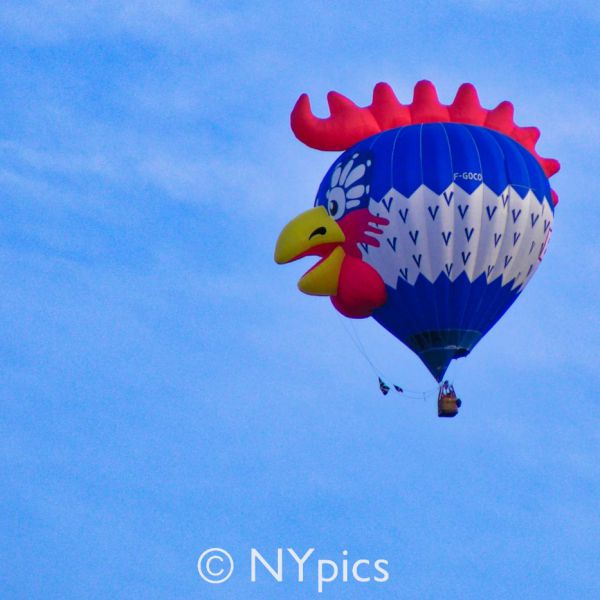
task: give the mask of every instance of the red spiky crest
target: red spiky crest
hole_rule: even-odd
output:
[[[318,118],[312,112],[308,95],[301,94],[291,114],[291,127],[297,138],[310,147],[321,150],[341,151],[349,148],[363,139],[389,129],[413,124],[435,122],[451,122],[483,126],[504,134],[521,144],[536,158],[549,179],[561,169],[558,160],[540,157],[535,148],[541,132],[536,127],[519,127],[514,120],[514,106],[509,101],[503,101],[494,109],[486,109],[481,106],[476,89],[471,83],[465,83],[460,86],[451,105],[440,104],[435,86],[430,81],[422,80],[415,85],[412,104],[402,105],[388,83],[379,83],[374,87],[372,104],[361,108],[344,96],[336,92],[330,92],[327,97],[330,113],[328,118]],[[552,191],[554,205],[558,202],[556,194]]]

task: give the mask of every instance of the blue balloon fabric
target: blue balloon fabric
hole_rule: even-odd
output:
[[[345,152],[335,161],[321,183],[314,205],[324,206],[335,220],[355,210],[368,208],[371,214],[388,220],[377,236],[379,246],[359,244],[363,260],[377,270],[385,282],[388,302],[372,314],[377,321],[418,355],[438,381],[442,379],[451,360],[467,355],[514,302],[534,274],[544,253],[552,228],[554,208],[548,179],[536,158],[522,145],[500,132],[474,125],[437,122],[411,125],[385,131],[361,141]]]

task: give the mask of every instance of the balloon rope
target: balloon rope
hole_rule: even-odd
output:
[[[344,319],[340,315],[336,313],[341,324],[345,331],[348,335],[354,344],[356,348],[363,357],[368,363],[375,374],[379,377],[385,378],[383,374],[375,365],[371,360],[368,355],[355,330],[352,327],[352,331],[348,328]]]
[[[341,322],[342,326],[354,344],[356,348],[370,366],[374,373],[379,377],[385,381],[393,381],[392,379],[387,377],[373,362],[369,356],[352,322],[350,322],[350,328],[348,328],[343,318],[338,314],[338,318]],[[420,399],[427,400],[427,398],[438,394],[439,388],[437,387],[433,389],[424,391],[410,390],[403,388],[403,395],[410,399]]]

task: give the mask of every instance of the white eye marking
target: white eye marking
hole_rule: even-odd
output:
[[[350,160],[345,166],[340,176],[340,184],[346,186],[346,179],[354,163],[354,160]]]
[[[331,178],[331,188],[335,187],[338,183],[340,178],[341,170],[341,165],[338,165],[334,171]]]
[[[325,191],[325,197],[327,201],[326,206],[329,213],[334,219],[338,220],[350,209],[356,208],[360,206],[364,196],[369,193],[369,186],[365,185],[364,179],[367,173],[367,166],[371,164],[371,160],[365,161],[360,159],[360,153],[354,153],[350,159],[345,163],[341,162],[335,166],[331,176],[330,188]],[[359,159],[358,164],[356,159]]]
[[[349,189],[346,193],[347,198],[353,198],[351,199],[363,197],[362,196],[364,195],[365,187],[362,185],[358,185]]]
[[[360,164],[351,171],[348,176],[344,184],[345,187],[350,187],[364,175],[366,171],[366,167],[364,164]]]

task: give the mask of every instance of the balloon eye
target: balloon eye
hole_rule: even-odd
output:
[[[346,206],[346,201],[343,189],[338,187],[329,191],[328,194],[327,209],[329,213],[334,219],[338,219],[342,217],[345,212]]]

